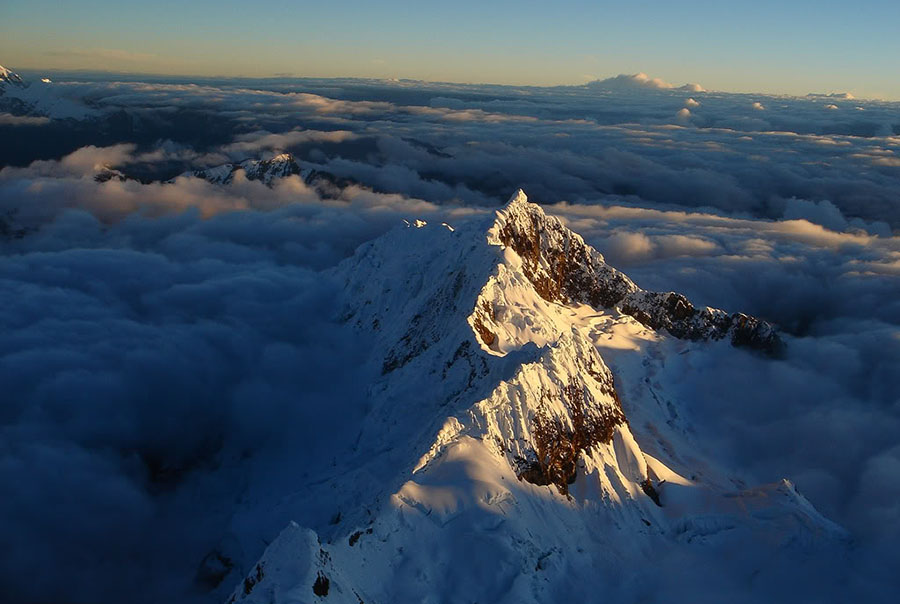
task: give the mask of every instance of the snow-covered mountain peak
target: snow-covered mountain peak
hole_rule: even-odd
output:
[[[717,340],[729,337],[734,345],[750,347],[771,354],[777,354],[782,349],[783,343],[774,327],[766,322],[741,313],[729,314],[719,309],[695,307],[684,295],[673,292],[649,292],[642,289],[624,274],[607,264],[602,254],[584,242],[583,238],[566,227],[558,218],[547,215],[539,205],[529,202],[521,188],[499,212],[487,238],[492,244],[510,247],[523,261],[523,271],[541,297],[551,302],[588,304],[595,308],[616,308],[655,330],[665,329],[675,337],[693,340]]]
[[[523,208],[528,208],[529,200],[524,190],[520,188],[510,197],[504,209],[504,210],[508,211],[513,208],[520,206]]]
[[[87,106],[84,99],[71,96],[66,87],[48,83],[49,79],[44,78],[39,81],[27,82],[16,73],[0,65],[0,112],[9,112],[15,115],[39,117],[47,117],[60,120],[71,119],[83,120],[99,115],[97,109]]]
[[[290,153],[284,152],[286,153],[281,153],[274,156],[267,161],[273,164],[283,164],[296,163],[294,156]]]
[[[21,87],[26,85],[24,80],[16,73],[0,65],[0,85],[8,83]]]
[[[243,173],[244,179],[252,181],[260,181],[268,186],[272,186],[276,180],[293,175],[301,175],[301,168],[291,153],[283,153],[268,159],[249,159],[236,163],[228,163],[213,167],[186,172],[180,176],[203,178],[213,184],[223,185],[232,183],[239,172]]]
[[[188,178],[192,177],[204,179],[215,185],[231,185],[240,174],[244,180],[261,182],[267,186],[273,187],[282,179],[297,176],[306,184],[315,188],[325,198],[339,196],[343,187],[350,185],[351,181],[311,167],[302,167],[292,153],[281,153],[268,159],[247,159],[237,163],[227,163],[216,166],[184,172],[178,176]]]
[[[488,237],[490,243],[509,247],[523,259],[525,273],[540,295],[549,301],[563,303],[574,301],[586,303],[596,306],[610,307],[627,294],[638,289],[626,276],[606,264],[602,255],[585,243],[581,236],[566,228],[558,218],[547,215],[539,205],[529,202],[521,188],[500,211]]]
[[[241,581],[229,602],[312,601],[326,593],[329,601],[552,601],[563,587],[587,602],[593,594],[572,586],[571,577],[644,564],[660,552],[730,541],[782,548],[842,539],[842,531],[820,515],[787,481],[748,489],[696,443],[688,406],[673,384],[700,379],[690,365],[705,354],[731,355],[740,363],[747,353],[715,340],[738,332],[754,318],[695,307],[680,294],[644,292],[583,240],[519,191],[491,219],[462,221],[452,229],[412,220],[364,246],[332,272],[344,291],[338,302],[340,317],[369,353],[368,413],[346,460],[333,459],[325,476],[303,491],[313,501],[329,500],[340,513],[337,521],[303,530],[292,523]],[[484,559],[471,561],[472,543]],[[747,569],[748,582],[758,569]]]

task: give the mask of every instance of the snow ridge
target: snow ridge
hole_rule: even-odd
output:
[[[655,372],[666,366],[658,351],[678,346],[673,372],[690,359],[689,352],[715,346],[718,354],[747,355],[721,342],[718,330],[731,316],[712,309],[691,313],[679,295],[645,293],[556,218],[548,217],[520,191],[488,223],[475,219],[451,227],[412,220],[362,247],[333,273],[345,289],[336,312],[370,349],[370,409],[357,439],[353,455],[321,489],[341,507],[339,520],[314,532],[290,525],[247,572],[228,602],[314,601],[326,596],[337,601],[553,601],[562,589],[583,601],[594,600],[598,569],[612,576],[663,553],[734,540],[792,552],[841,540],[844,532],[821,516],[787,481],[747,489],[698,451]],[[628,356],[613,356],[620,369],[614,374],[597,345],[612,338],[637,351]],[[731,322],[723,333],[737,333]],[[695,330],[680,334],[683,323]]]
[[[565,227],[558,218],[547,216],[539,206],[529,203],[523,191],[519,190],[500,213],[496,230],[492,235],[495,241],[511,247],[524,259],[525,273],[539,294],[547,300],[564,304],[574,302],[589,304],[596,308],[611,308],[620,306],[622,312],[632,316],[645,325],[657,330],[664,329],[677,338],[693,340],[718,340],[730,336],[732,344],[777,354],[784,344],[771,324],[741,313],[729,315],[724,311],[708,307],[699,310],[687,298],[674,292],[650,292],[640,289],[625,275],[606,264],[601,254],[585,244],[582,238]]]

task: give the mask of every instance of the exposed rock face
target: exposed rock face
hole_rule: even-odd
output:
[[[580,455],[590,451],[595,445],[610,444],[616,427],[626,422],[610,376],[604,375],[594,377],[601,385],[602,391],[613,399],[615,405],[598,405],[586,388],[574,381],[560,389],[556,395],[542,394],[542,403],[534,417],[533,430],[534,460],[524,462],[519,471],[519,477],[537,485],[554,484],[563,495],[568,495],[568,486],[576,481],[577,463]],[[568,412],[565,418],[551,415],[547,410],[557,401],[543,401],[554,395]]]
[[[609,446],[617,429],[628,430],[626,418],[614,385],[613,375],[589,341],[582,334],[563,334],[534,362],[525,364],[513,377],[503,382],[485,399],[472,407],[469,433],[497,445],[497,452],[504,456],[519,478],[538,485],[554,485],[563,496],[568,494],[569,486],[576,481],[577,465],[581,456],[603,458],[603,452],[598,447]]]
[[[664,329],[677,338],[695,340],[718,340],[730,336],[733,345],[751,348],[773,355],[782,352],[783,342],[772,325],[756,318],[742,313],[728,314],[720,309],[708,308],[698,309],[683,295],[672,292],[664,293],[641,291],[627,295],[621,303],[621,311],[632,316],[645,325],[657,330]]]
[[[565,227],[558,218],[547,216],[539,206],[529,202],[523,191],[519,190],[501,213],[497,235],[500,243],[510,247],[522,257],[524,273],[534,285],[537,292],[546,300],[560,303],[579,302],[606,308],[614,306],[628,294],[638,290],[637,286],[625,275],[606,264],[602,256],[584,242],[582,238]]]
[[[771,324],[738,312],[730,316],[724,311],[712,308],[697,309],[684,295],[673,292],[649,292],[641,289],[622,273],[606,264],[602,255],[584,242],[582,238],[565,227],[558,218],[547,216],[539,206],[528,202],[524,193],[520,189],[501,213],[500,228],[496,231],[499,242],[512,248],[522,257],[525,276],[532,281],[538,294],[549,301],[560,303],[580,302],[599,308],[619,307],[622,312],[632,316],[645,325],[657,330],[664,329],[677,338],[695,340],[718,340],[730,335],[732,344],[777,354],[784,344]]]

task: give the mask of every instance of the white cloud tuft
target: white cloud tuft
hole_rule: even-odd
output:
[[[633,74],[623,74],[613,77],[588,83],[586,86],[597,89],[620,90],[638,90],[642,89],[669,90],[677,89],[692,92],[705,92],[704,88],[698,84],[691,83],[678,87],[660,78],[652,78],[644,72]]]

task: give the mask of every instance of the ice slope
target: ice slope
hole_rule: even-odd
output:
[[[345,289],[336,311],[370,351],[369,409],[353,448],[322,483],[312,484],[293,504],[327,498],[340,513],[315,532],[290,524],[240,582],[228,602],[545,602],[571,598],[587,602],[634,598],[643,588],[623,579],[623,574],[652,583],[652,564],[683,555],[714,557],[721,546],[767,553],[734,570],[738,583],[781,573],[769,560],[801,560],[809,548],[840,547],[845,533],[818,513],[788,481],[746,488],[695,439],[679,382],[702,379],[690,365],[707,354],[749,355],[771,353],[780,343],[772,326],[747,316],[696,308],[680,295],[646,293],[556,219],[547,216],[520,191],[487,223],[474,220],[448,228],[416,221],[363,246],[333,274]]]

